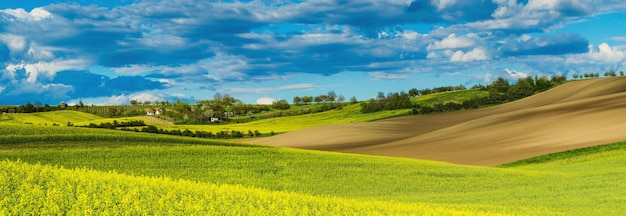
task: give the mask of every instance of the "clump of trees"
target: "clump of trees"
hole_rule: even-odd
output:
[[[392,110],[410,108],[414,105],[412,103],[409,95],[405,92],[401,92],[389,93],[386,97],[383,92],[379,92],[376,99],[371,99],[366,102],[361,102],[361,113],[369,113],[376,112],[384,110]]]

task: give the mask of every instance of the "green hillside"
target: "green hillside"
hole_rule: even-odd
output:
[[[67,198],[61,206],[100,206],[99,210],[104,211],[107,202],[120,203],[116,208],[129,211],[152,201],[167,203],[167,199],[197,199],[199,205],[182,203],[164,209],[184,209],[186,213],[227,206],[243,214],[252,214],[257,207],[279,213],[307,211],[314,214],[327,214],[331,212],[359,213],[404,214],[408,212],[430,214],[464,214],[492,213],[535,215],[615,215],[625,211],[626,184],[622,181],[626,176],[626,146],[554,159],[548,162],[508,168],[475,167],[406,159],[368,156],[233,144],[203,140],[95,129],[23,125],[10,128],[0,127],[0,136],[27,137],[21,141],[0,140],[0,160],[4,160],[1,176],[16,176],[0,180],[0,196],[9,197],[0,201],[0,210],[17,202],[25,209],[59,210],[52,205],[47,207],[43,199],[54,200],[54,196],[77,196],[85,199]],[[108,192],[96,197],[54,189],[57,185],[79,185],[82,191],[100,191],[109,188],[122,194],[135,194],[130,197]],[[89,134],[81,139],[70,138],[72,134]],[[305,210],[290,203],[307,204]],[[51,168],[47,165],[61,166],[66,169]],[[47,166],[28,165],[21,163],[42,164]],[[33,197],[44,197],[31,201],[25,201]],[[26,183],[15,179],[29,179]],[[44,184],[52,187],[36,187]],[[231,212],[223,209],[215,212]]]
[[[397,116],[406,115],[409,110],[396,110],[365,114],[359,112],[360,108],[359,104],[353,104],[345,107],[339,110],[333,110],[322,112],[295,116],[271,118],[243,123],[192,125],[165,125],[155,122],[149,120],[145,120],[146,124],[169,130],[176,129],[184,130],[189,129],[193,131],[197,130],[210,132],[229,131],[235,130],[244,132],[257,130],[266,134],[272,132],[280,133],[292,131],[310,127],[332,124],[356,122],[364,122],[377,120]],[[97,124],[116,121],[121,122],[135,120],[144,120],[137,117],[111,118],[103,118],[90,114],[74,111],[57,111],[53,112],[34,113],[24,114],[3,114],[0,123],[10,125],[16,124],[51,125],[56,124],[62,126],[66,126],[68,121],[77,126],[84,126],[92,123]]]
[[[68,111],[41,112],[39,113],[26,113],[2,114],[0,117],[0,125],[5,124],[23,124],[46,125],[54,125],[52,124],[64,125],[66,126],[68,122],[86,122],[99,120],[104,118],[98,116],[82,112],[72,111],[66,110]]]
[[[412,102],[419,104],[422,106],[432,106],[437,103],[442,104],[450,102],[461,104],[462,102],[470,100],[474,98],[487,97],[490,95],[487,91],[477,90],[462,90],[460,91],[455,91],[436,93],[421,96],[413,98]]]
[[[215,133],[221,131],[230,131],[234,130],[243,132],[259,130],[262,133],[266,134],[271,132],[282,133],[312,127],[324,125],[357,122],[366,122],[406,115],[410,109],[392,110],[387,110],[379,112],[365,114],[360,112],[360,104],[352,104],[339,109],[322,112],[294,116],[270,118],[263,119],[242,123],[214,124],[196,125],[180,125],[162,124],[162,121],[153,121],[135,117],[113,118],[105,118],[94,115],[76,111],[60,111],[36,113],[24,114],[3,114],[0,120],[0,124],[23,124],[46,125],[50,126],[54,124],[62,126],[66,126],[70,122],[74,125],[81,126],[85,126],[91,123],[97,124],[116,121],[121,122],[137,120],[144,120],[147,125],[153,125],[168,130],[178,129],[183,130],[188,129],[194,131],[203,131]],[[437,93],[417,97],[412,99],[413,102],[425,106],[431,106],[437,103],[442,103],[453,102],[458,103],[475,98],[488,96],[488,92],[476,90],[465,90],[461,91],[457,91]],[[291,109],[302,109],[295,106]]]
[[[244,123],[240,123],[208,125],[179,125],[163,127],[170,129],[183,129],[210,131],[214,132],[221,131],[228,131],[235,130],[245,132],[249,130],[258,130],[263,133],[268,133],[272,131],[279,133],[292,131],[317,126],[333,124],[357,122],[365,122],[378,120],[393,117],[405,115],[408,113],[408,110],[395,110],[364,114],[360,112],[360,104],[353,104],[345,107],[339,110],[333,110],[317,113],[294,116],[286,117],[281,117],[265,119]]]

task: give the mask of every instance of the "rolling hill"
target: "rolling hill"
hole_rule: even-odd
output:
[[[626,176],[624,164],[626,144],[622,143],[564,153],[527,163],[511,164],[507,168],[471,166],[420,160],[236,144],[209,140],[86,128],[21,125],[8,129],[0,126],[0,215],[42,214],[152,214],[166,212],[177,214],[290,214],[406,215],[411,214],[448,215],[617,215],[624,210],[623,199],[626,195],[626,185],[622,181]]]
[[[329,125],[306,129],[271,137],[245,140],[244,142],[309,149],[436,160],[469,165],[497,165],[543,154],[626,140],[626,133],[622,133],[626,125],[626,78],[619,77],[578,81],[568,83],[530,97],[502,105],[475,110],[439,114],[401,117],[373,122]]]

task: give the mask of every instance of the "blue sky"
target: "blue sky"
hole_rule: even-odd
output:
[[[72,103],[81,100],[88,104],[124,104],[132,100],[181,100],[190,102],[210,98],[217,92],[228,94],[249,103],[256,103],[259,98],[292,100],[294,96],[325,94],[332,90],[348,98],[355,96],[361,100],[372,98],[379,92],[406,91],[411,88],[429,88],[437,86],[487,84],[499,77],[515,80],[519,77],[541,75],[571,75],[577,73],[626,70],[626,2],[619,0],[385,0],[236,1],[152,0],[138,1],[126,0],[108,1],[80,0],[72,1],[52,0],[48,1],[0,1],[0,104],[22,104],[30,102],[57,104],[61,101]]]

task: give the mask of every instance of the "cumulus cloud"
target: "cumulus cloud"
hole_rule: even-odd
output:
[[[467,52],[459,51],[454,52],[450,58],[451,63],[452,62],[464,62],[475,61],[486,60],[490,59],[489,53],[486,49],[481,47],[477,47],[472,50]]]
[[[16,9],[8,9],[0,10],[0,12],[10,15],[17,19],[19,19],[31,21],[40,21],[44,19],[52,17],[52,14],[46,10],[42,8],[35,8],[30,11],[31,12],[27,12],[22,8],[18,8]]]
[[[270,98],[266,96],[260,98],[259,97],[256,101],[257,104],[266,105],[271,105],[275,100],[274,98]]]
[[[470,38],[473,36],[463,36],[457,37],[455,33],[453,33],[440,41],[438,41],[428,45],[427,48],[429,50],[451,49],[465,48],[474,46],[476,44],[474,39]]]
[[[13,64],[8,64],[6,68],[10,73],[15,73],[16,70],[24,69],[28,76],[26,80],[31,83],[34,83],[43,76],[49,79],[53,78],[57,72],[61,71],[70,70],[82,70],[88,66],[88,62],[78,59],[72,59],[70,60],[59,60],[48,62],[25,63]]]
[[[15,55],[16,54],[22,52],[23,52],[26,47],[26,39],[23,37],[18,35],[10,34],[0,34],[0,41],[4,42],[9,49],[11,53]]]
[[[516,80],[521,78],[525,78],[529,76],[527,73],[521,72],[514,70],[508,69],[508,67],[505,71],[507,75],[508,78],[511,79]]]
[[[620,48],[611,47],[606,43],[602,43],[596,47],[592,45],[589,46],[589,50],[585,57],[587,57],[598,62],[613,63],[618,63],[624,61],[626,58],[626,51],[619,49]]]

